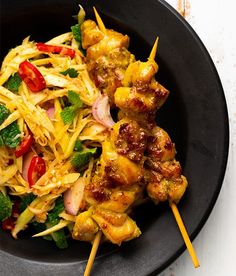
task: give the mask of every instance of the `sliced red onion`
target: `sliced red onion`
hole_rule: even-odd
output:
[[[92,113],[96,121],[97,121],[108,128],[111,128],[115,123],[112,118],[110,112],[110,110],[109,99],[107,95],[100,95],[102,96],[98,96],[92,107]]]
[[[53,120],[55,117],[55,108],[53,107],[52,107],[48,108],[48,110],[46,112],[50,120]]]
[[[28,171],[31,161],[33,157],[34,155],[35,157],[35,153],[31,151],[32,152],[29,152],[23,156],[23,162],[22,175],[24,179],[28,182]]]
[[[76,216],[78,212],[83,198],[85,185],[84,179],[81,176],[76,182],[73,187],[72,187],[65,192],[64,195],[64,202],[65,210],[66,210],[68,214]]]

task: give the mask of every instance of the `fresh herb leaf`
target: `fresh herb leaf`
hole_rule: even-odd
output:
[[[61,249],[64,249],[68,247],[68,245],[65,234],[64,229],[61,229],[57,231],[52,233],[51,234],[52,237],[55,242],[57,247]]]
[[[4,146],[4,142],[1,136],[0,137],[0,147]]]
[[[54,239],[49,235],[44,236],[42,237],[43,239],[48,241],[52,241]]]
[[[0,105],[0,125],[5,121],[10,114],[10,112],[5,105],[1,104]]]
[[[82,149],[82,142],[79,140],[78,139],[75,143],[74,150],[77,151],[81,151]]]
[[[71,124],[73,121],[74,117],[75,117],[78,110],[80,108],[83,106],[83,103],[80,98],[79,94],[71,90],[69,90],[68,93],[68,100],[72,105],[68,107],[65,107],[60,114],[62,119],[65,125],[66,124]]]
[[[21,141],[20,137],[21,131],[20,133],[19,127],[16,121],[15,121],[9,125],[5,128],[0,131],[0,136],[1,136],[3,141],[5,145],[11,148],[15,148],[19,145]]]
[[[48,215],[47,219],[46,224],[48,228],[52,227],[57,224],[58,224],[60,220],[59,215],[64,209],[64,205],[63,198],[61,197],[56,200],[55,206],[52,211],[49,212]],[[58,248],[63,249],[68,247],[68,246],[65,234],[63,229],[62,229],[55,232],[51,233],[51,235],[56,244]]]
[[[59,215],[64,209],[64,204],[62,196],[61,198],[56,199],[55,208],[54,206],[53,210],[48,213],[47,222],[45,223],[50,224],[50,228],[51,227],[57,224],[60,220]]]
[[[19,207],[20,211],[22,212],[26,209],[29,204],[30,206],[30,203],[37,197],[31,193],[29,194],[28,194],[22,197],[21,200]]]
[[[71,163],[75,168],[79,170],[83,168],[89,161],[91,157],[91,156],[95,154],[97,149],[95,148],[91,149],[83,149],[82,151],[74,153],[73,157],[72,155]]]
[[[6,145],[7,146],[11,148],[15,148],[20,142],[20,133],[19,127],[16,121],[15,121],[0,131],[0,146]],[[5,105],[0,104],[0,125],[5,121],[10,114],[10,112],[6,107]]]
[[[36,221],[33,221],[31,224],[36,232],[38,233],[43,231],[46,230],[46,226],[45,223],[40,223]]]
[[[71,26],[71,30],[74,37],[76,41],[80,43],[80,45],[82,40],[81,35],[81,29],[79,24],[75,24],[77,25]]]
[[[83,105],[83,103],[80,98],[79,94],[78,94],[75,92],[71,90],[69,90],[68,93],[68,99],[71,104],[76,106],[77,108],[81,108]]]
[[[70,76],[68,77],[75,78],[80,74],[73,68],[68,68],[67,70],[60,72],[61,74],[67,76],[65,75],[69,75]]]
[[[39,233],[46,230],[46,226],[45,223],[40,223],[36,221],[34,221],[30,224],[32,225],[35,232],[38,233]],[[52,237],[49,235],[45,235],[47,236],[43,236],[42,238],[49,241],[52,241]]]
[[[0,221],[2,221],[11,216],[12,212],[12,206],[13,204],[9,197],[4,195],[1,192],[0,194]]]
[[[6,83],[4,85],[6,88],[14,93],[17,93],[22,81],[18,73],[13,74],[15,75],[10,76],[10,77]]]
[[[71,107],[66,107],[62,110],[60,114],[62,119],[65,125],[66,124],[70,124],[72,123],[74,118],[76,115],[76,108],[73,106],[69,106]]]

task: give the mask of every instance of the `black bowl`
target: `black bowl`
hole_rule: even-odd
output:
[[[126,33],[132,38],[130,48],[138,59],[146,60],[156,36],[160,37],[157,59],[160,69],[156,78],[171,91],[170,97],[162,109],[158,112],[157,121],[160,126],[167,130],[176,144],[178,153],[177,157],[183,165],[184,173],[189,179],[189,188],[185,196],[178,206],[192,240],[196,236],[206,221],[215,203],[221,187],[226,166],[228,150],[228,119],[226,105],[222,87],[215,68],[205,48],[191,27],[164,1],[150,0],[143,1],[139,0],[108,1],[98,0],[82,0],[74,1],[52,0],[30,1],[9,0],[1,2],[1,61],[9,49],[21,43],[22,39],[30,34],[34,41],[45,41],[54,36],[70,30],[70,26],[76,23],[72,16],[77,14],[78,8],[78,3],[82,4],[90,18],[94,18],[92,7],[96,6],[108,28],[113,28],[121,32]],[[136,210],[136,220],[143,233],[140,238],[124,244],[119,248],[109,244],[101,244],[94,266],[95,275],[110,275],[112,270],[116,275],[145,275],[158,273],[168,265],[184,251],[185,247],[172,214],[167,205],[156,206],[148,204]],[[26,237],[15,241],[8,234],[0,232],[0,254],[4,256],[5,264],[0,265],[6,275],[20,275],[23,267],[28,267],[28,275],[44,275],[50,271],[50,275],[64,275],[69,272],[72,276],[83,272],[91,246],[80,242],[72,241],[69,248],[62,251],[57,249],[49,242],[39,239],[30,239]],[[14,267],[15,256],[22,258]]]

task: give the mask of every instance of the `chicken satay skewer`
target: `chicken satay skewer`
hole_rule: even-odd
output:
[[[89,276],[92,269],[92,268],[97,251],[99,246],[102,235],[102,231],[98,231],[98,232],[95,237],[90,254],[86,267],[84,274],[84,276]]]
[[[171,208],[176,221],[182,236],[184,241],[192,260],[194,267],[197,268],[200,266],[195,250],[191,242],[185,226],[183,221],[178,210],[177,205],[173,202],[169,201],[169,204]],[[154,44],[149,57],[148,60],[150,61],[154,61],[156,55],[159,37],[157,37]]]
[[[102,235],[102,231],[98,231],[98,232],[95,237],[90,254],[87,264],[85,269],[84,276],[89,276],[92,269],[92,268],[96,255],[100,242]],[[93,7],[95,15],[98,25],[98,26],[100,30],[103,34],[106,34],[106,28],[102,20],[95,7]]]

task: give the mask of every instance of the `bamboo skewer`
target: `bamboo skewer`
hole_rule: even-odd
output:
[[[102,234],[101,230],[100,232],[99,230],[95,237],[92,247],[88,261],[86,267],[84,274],[84,276],[89,276],[93,265],[96,254],[99,246]]]
[[[106,35],[106,28],[102,20],[95,7],[93,7],[94,11],[98,26],[101,32]]]
[[[170,205],[171,208],[177,223],[180,231],[181,233],[187,248],[190,255],[195,268],[197,268],[200,266],[196,253],[192,244],[190,240],[189,236],[185,227],[182,219],[179,212],[177,207],[175,203],[171,202]]]
[[[148,60],[154,61],[155,59],[156,54],[157,50],[158,43],[159,39],[159,37],[157,37],[155,41],[150,54]]]
[[[92,269],[92,268],[100,242],[102,236],[102,232],[100,229],[96,235],[93,243],[89,258],[85,269],[84,276],[89,276]],[[98,26],[101,32],[106,35],[106,28],[102,20],[95,7],[93,7],[94,11]]]
[[[185,227],[182,219],[179,212],[177,207],[175,203],[171,202],[169,203],[180,231],[182,235],[184,241],[195,268],[197,268],[200,266],[199,263],[196,253],[190,240],[189,236]],[[148,60],[152,61],[152,60],[154,61],[156,55],[158,43],[159,38],[157,37],[154,44],[149,57]]]

